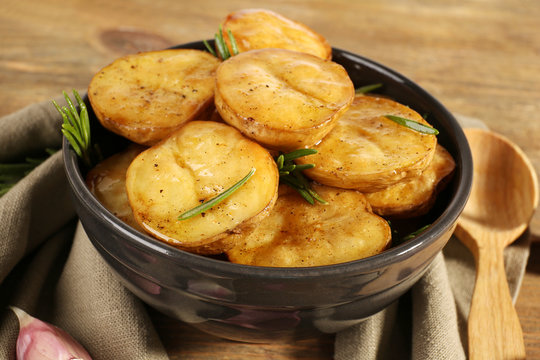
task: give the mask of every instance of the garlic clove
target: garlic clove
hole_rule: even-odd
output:
[[[48,359],[55,360],[91,360],[91,357],[85,349],[65,331],[55,326],[51,325],[31,316],[24,311],[16,307],[10,306],[10,309],[15,313],[19,320],[20,328],[16,346],[17,360],[44,360]]]

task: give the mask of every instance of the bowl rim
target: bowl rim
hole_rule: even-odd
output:
[[[396,71],[365,57],[337,48],[332,48],[333,52],[338,52],[374,70],[399,81],[426,100],[440,111],[446,119],[449,127],[453,130],[453,140],[459,149],[454,180],[458,182],[455,193],[442,213],[424,232],[413,239],[390,248],[381,253],[365,258],[337,264],[308,267],[271,267],[237,264],[192,253],[179,249],[138,231],[126,224],[105,208],[89,190],[80,169],[78,158],[65,137],[63,137],[62,146],[65,173],[72,192],[84,205],[91,212],[108,226],[120,232],[123,238],[130,242],[133,246],[165,256],[171,261],[195,265],[199,269],[204,269],[224,275],[257,278],[314,278],[329,277],[345,273],[364,273],[383,268],[406,259],[429,245],[449,230],[457,221],[469,197],[472,184],[472,155],[462,128],[452,114],[434,97],[418,85]],[[195,41],[179,45],[172,48],[202,48],[203,41]]]

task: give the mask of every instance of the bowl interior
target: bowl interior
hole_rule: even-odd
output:
[[[412,108],[425,117],[439,131],[438,140],[454,157],[456,164],[456,170],[451,181],[444,191],[440,194],[434,207],[426,216],[418,219],[418,224],[431,224],[428,229],[415,238],[396,245],[382,253],[371,257],[341,264],[304,268],[279,268],[259,267],[235,264],[219,259],[192,254],[175,248],[139,232],[126,225],[101,205],[85,185],[84,176],[87,170],[81,167],[74,153],[65,138],[63,149],[66,171],[72,189],[93,210],[96,215],[122,233],[133,246],[150,251],[183,263],[190,262],[211,272],[216,271],[228,276],[271,277],[278,278],[303,277],[329,277],[344,271],[370,269],[399,262],[424,248],[443,234],[453,225],[463,209],[469,194],[472,180],[472,163],[471,154],[464,134],[456,120],[436,99],[410,80],[390,69],[373,61],[340,49],[333,49],[333,60],[345,67],[356,87],[378,83],[383,85],[374,92],[386,96]],[[91,120],[94,140],[98,142],[105,157],[111,155],[125,147],[128,141],[104,129],[97,120],[90,106],[88,106]],[[205,49],[203,42],[194,42],[175,47],[184,48]],[[397,225],[405,232],[415,231],[409,220]]]

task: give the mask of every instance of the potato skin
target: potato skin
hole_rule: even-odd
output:
[[[99,163],[89,171],[86,177],[86,183],[89,189],[96,197],[105,208],[127,224],[140,231],[144,232],[135,219],[127,197],[126,188],[126,172],[133,159],[146,148],[136,144],[132,144],[123,151],[115,154]]]
[[[279,48],[286,49],[308,53],[319,57],[323,59],[331,59],[332,54],[332,50],[326,39],[322,36],[303,24],[289,19],[277,13],[264,9],[244,9],[229,14],[221,25],[224,30],[230,29],[237,43],[240,52],[244,52],[250,50],[266,48]],[[228,36],[224,38],[228,40]]]
[[[143,152],[132,162],[127,171],[126,187],[129,201],[137,221],[150,235],[179,248],[192,252],[204,254],[220,253],[232,245],[227,238],[228,234],[246,231],[272,208],[277,196],[278,176],[277,166],[267,150],[254,142],[244,137],[235,129],[225,124],[208,121],[192,121],[158,144]],[[199,215],[183,221],[176,220],[182,213],[214,197],[234,184],[246,175],[253,168],[257,169],[255,174],[239,189],[220,204]]]
[[[287,151],[310,146],[321,140],[334,126],[336,121],[348,108],[354,97],[354,87],[345,69],[340,65],[308,54],[282,49],[263,49],[249,51],[232,57],[222,63],[217,70],[215,100],[216,107],[224,121],[240,130],[243,134],[268,148]]]
[[[172,49],[168,50],[145,52],[126,56],[118,59],[98,72],[91,81],[88,90],[88,97],[97,117],[104,127],[136,143],[144,145],[152,145],[164,138],[187,122],[195,118],[213,103],[215,70],[219,64],[219,60],[205,51],[186,49]]]
[[[359,190],[366,193],[378,191],[404,180],[419,176],[432,160],[438,139],[433,135],[423,134],[400,125],[386,118],[385,115],[396,115],[429,125],[418,113],[408,107],[386,98],[357,95],[348,111],[338,120],[333,130],[318,144],[313,147],[319,153],[296,159],[299,164],[312,163],[316,166],[305,171],[308,176],[318,182],[326,185]]]
[[[368,201],[371,205],[374,212],[382,216],[398,218],[407,218],[419,216],[426,214],[431,208],[435,200],[437,195],[442,189],[455,168],[455,161],[444,147],[438,144],[433,158],[428,167],[424,170],[420,176],[413,178],[409,180],[400,182],[381,191],[366,194]]]
[[[313,185],[313,189],[319,193],[328,203],[327,205],[310,205],[293,190],[281,184],[277,202],[268,217],[264,218],[252,232],[234,235],[236,245],[226,253],[231,262],[249,265],[277,267],[302,267],[328,265],[360,259],[380,253],[391,244],[391,230],[387,221],[371,212],[371,208],[364,195],[358,191],[334,188],[320,185]]]

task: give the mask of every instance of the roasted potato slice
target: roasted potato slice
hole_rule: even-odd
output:
[[[313,145],[325,136],[334,126],[337,119],[346,111],[354,97],[354,87],[345,69],[340,65],[308,54],[282,49],[263,49],[249,51],[232,57],[222,63],[216,73],[216,86],[215,101],[216,107],[224,121],[239,129],[246,136],[269,148],[281,150],[291,150]]]
[[[281,184],[278,201],[268,217],[264,218],[252,232],[234,235],[236,245],[226,253],[231,262],[249,265],[280,267],[300,267],[326,265],[350,261],[374,255],[386,249],[391,241],[391,230],[387,221],[371,212],[371,208],[364,195],[358,191],[313,185],[313,189],[319,193],[328,203],[327,205],[317,204],[312,206],[293,190]]]
[[[187,122],[194,119],[208,106],[212,104],[215,84],[215,71],[220,62],[217,58],[204,51],[187,49],[172,49],[168,50],[145,52],[120,58],[102,69],[91,80],[88,91],[88,96],[92,107],[97,117],[104,127],[137,143],[145,145],[153,145]]]
[[[423,215],[429,211],[433,204],[437,195],[445,184],[448,177],[453,171],[455,167],[455,161],[444,147],[438,144],[433,158],[428,167],[423,171],[421,175],[407,181],[403,181],[380,191],[366,194],[368,201],[371,205],[374,212],[382,216],[388,216],[404,218]]]
[[[223,29],[231,31],[237,43],[240,52],[256,49],[269,48],[280,48],[298,51],[308,53],[324,59],[330,59],[332,55],[332,50],[329,44],[324,37],[314,31],[304,24],[291,20],[281,15],[271,11],[263,9],[246,9],[230,13],[222,24]]]
[[[432,160],[437,142],[436,137],[415,131],[387,119],[384,115],[395,115],[429,125],[418,113],[408,107],[389,99],[357,95],[348,111],[338,120],[336,126],[320,143],[313,147],[319,153],[299,158],[298,163],[314,163],[315,167],[305,171],[306,175],[319,182],[326,185],[359,190],[363,192],[375,192],[404,180],[419,176]]]
[[[244,137],[234,128],[226,124],[209,121],[191,121],[158,144],[141,153],[130,165],[127,172],[126,187],[129,201],[137,221],[149,234],[172,245],[188,251],[204,254],[221,253],[229,246],[227,235],[233,233],[241,233],[265,216],[272,207],[276,199],[279,177],[276,164],[268,151],[256,143]],[[257,169],[254,175],[240,188],[220,204],[195,217],[185,220],[177,220],[180,215],[223,192],[244,177],[253,168]]]
[[[128,168],[132,161],[146,147],[136,144],[132,144],[122,152],[115,154],[99,163],[89,171],[86,177],[86,182],[89,189],[101,203],[106,208],[112,213],[124,222],[140,231],[144,232],[135,219],[131,208],[128,201],[126,190],[126,173]]]

